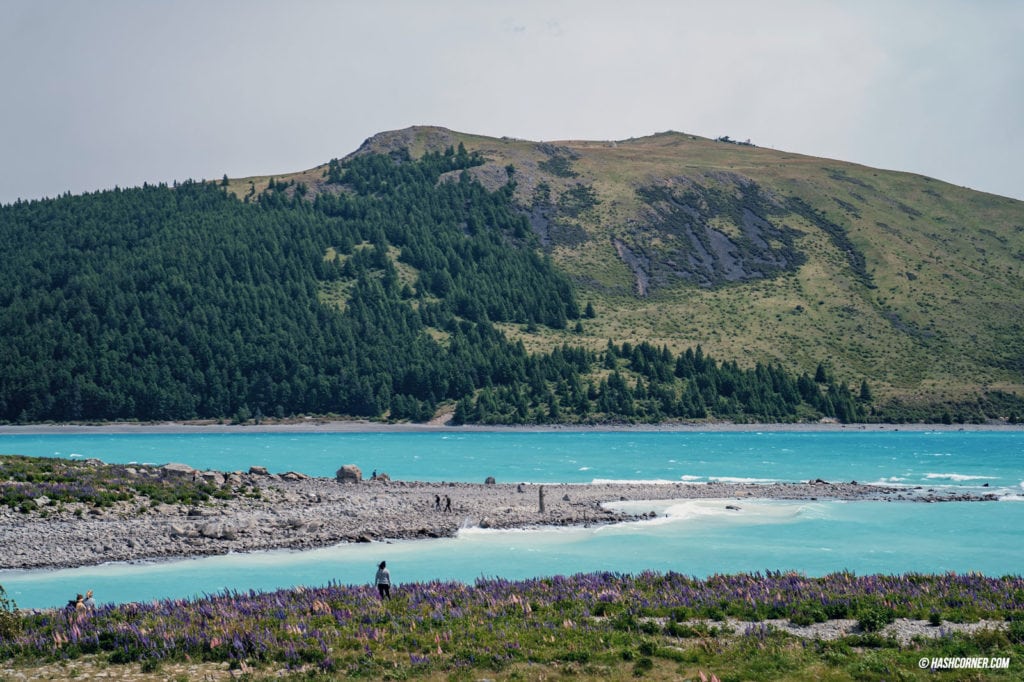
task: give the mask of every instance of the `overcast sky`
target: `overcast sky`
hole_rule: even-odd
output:
[[[993,0],[816,0],[610,1],[420,0],[414,1],[0,0],[0,62],[3,66],[0,106],[0,202],[164,181],[300,171],[349,153],[374,133],[425,123],[478,134],[542,140],[630,138],[671,129],[709,137],[725,135],[764,146],[928,175],[957,184],[1024,200],[1024,2]]]

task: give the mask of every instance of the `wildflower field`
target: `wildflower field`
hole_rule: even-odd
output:
[[[721,680],[1020,679],[1024,658],[1024,578],[1019,576],[937,575],[856,576],[845,572],[812,579],[798,574],[773,572],[693,578],[678,574],[584,574],[515,581],[480,579],[471,585],[451,581],[397,585],[391,600],[381,601],[372,587],[333,584],[268,592],[226,592],[195,599],[99,606],[92,610],[19,613],[9,600],[0,602],[0,660],[17,670],[56,661],[99,660],[111,670],[130,665],[161,680],[160,671],[180,662],[213,662],[253,680],[268,677],[395,679],[696,679],[716,677]],[[834,619],[856,619],[855,633],[833,640],[795,636],[765,622],[773,618],[805,626]],[[946,657],[1009,657],[1009,667],[1001,670],[921,670],[919,660]],[[884,634],[884,627],[898,617],[927,621],[934,627],[934,636],[919,636],[902,643]],[[993,623],[971,634],[948,632],[948,624],[983,620]],[[727,618],[745,622],[740,628],[728,625]]]

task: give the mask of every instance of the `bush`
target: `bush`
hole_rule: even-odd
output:
[[[895,615],[891,609],[878,606],[873,606],[862,609],[858,613],[858,626],[864,632],[876,632],[884,628],[895,620]]]
[[[4,588],[0,584],[0,639],[10,639],[20,633],[22,629],[21,617],[15,603],[7,597]]]
[[[648,657],[643,657],[636,660],[633,666],[633,675],[639,677],[650,671],[655,667],[652,659]]]
[[[826,612],[822,607],[815,605],[802,605],[795,610],[791,615],[789,619],[793,625],[802,626],[807,626],[813,623],[819,623],[827,621],[829,618]]]

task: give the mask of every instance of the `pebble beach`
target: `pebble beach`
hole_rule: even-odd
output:
[[[274,549],[309,549],[349,542],[372,542],[449,537],[468,527],[497,528],[604,524],[642,519],[606,508],[606,503],[628,500],[719,499],[725,508],[741,509],[744,500],[881,500],[903,503],[986,500],[990,497],[923,488],[915,489],[818,480],[798,483],[744,484],[717,482],[703,484],[617,483],[600,484],[442,483],[382,479],[343,483],[333,478],[312,478],[295,471],[275,475],[255,467],[247,472],[198,472],[186,468],[165,475],[202,477],[233,489],[259,492],[193,506],[125,501],[104,509],[75,510],[72,504],[54,514],[24,513],[5,507],[0,508],[0,567],[7,569],[63,568],[118,562],[170,559]]]

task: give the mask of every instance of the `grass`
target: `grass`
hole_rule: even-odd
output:
[[[0,638],[0,660],[15,671],[28,671],[54,664],[104,666],[112,678],[118,670],[166,671],[188,664],[218,665],[249,674],[252,680],[284,673],[318,680],[339,678],[452,680],[615,679],[698,679],[701,672],[723,680],[785,680],[934,679],[934,673],[918,668],[919,659],[971,656],[1006,657],[1018,665],[1024,650],[1024,582],[1020,577],[988,578],[976,575],[855,576],[844,572],[814,579],[791,573],[740,574],[699,580],[676,574],[645,573],[633,576],[603,573],[515,581],[479,578],[474,585],[440,582],[399,585],[391,601],[381,602],[372,587],[334,585],[269,592],[227,592],[198,599],[104,606],[82,613],[62,611],[18,616],[19,632]],[[990,619],[998,623],[971,634],[940,633],[901,644],[878,631],[895,617],[921,618],[936,612],[951,618]],[[859,617],[860,631],[835,640],[799,638],[764,622],[768,618],[800,618],[809,611],[820,611],[816,619]],[[1017,679],[1012,669],[986,671],[986,679]],[[726,616],[746,621],[735,628],[724,623]]]

